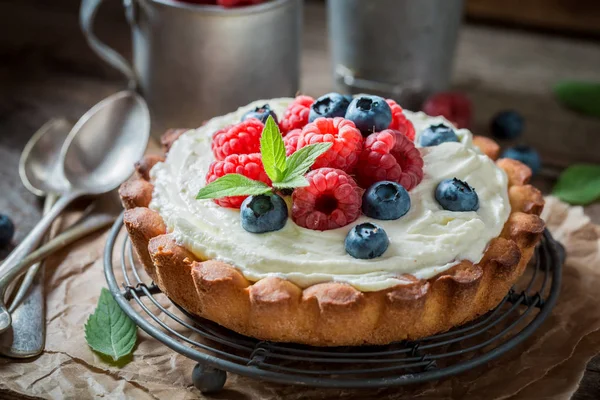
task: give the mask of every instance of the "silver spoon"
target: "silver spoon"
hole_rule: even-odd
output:
[[[52,119],[42,126],[31,138],[26,145],[21,155],[19,163],[19,173],[22,183],[29,191],[38,196],[45,196],[44,209],[44,214],[53,206],[57,199],[57,193],[67,190],[67,182],[61,178],[60,167],[60,152],[69,132],[73,125],[64,119]],[[28,270],[16,294],[13,299],[9,310],[13,315],[13,321],[15,318],[14,311],[20,304],[40,267],[38,263]]]
[[[69,184],[67,189],[59,193],[61,197],[13,252],[18,254],[11,257],[0,266],[0,294],[2,294],[9,283],[19,275],[18,262],[27,255],[31,246],[37,245],[52,223],[73,200],[86,195],[98,195],[113,190],[133,173],[133,163],[142,157],[148,141],[150,130],[150,117],[146,103],[139,95],[131,91],[122,91],[108,97],[93,107],[78,121],[69,134],[61,151],[63,163],[62,174]],[[4,332],[11,324],[11,317],[0,295],[0,333]]]
[[[22,358],[34,356],[40,353],[44,349],[45,335],[44,278],[44,271],[42,263],[36,263],[28,269],[15,295],[9,308],[12,320],[12,332],[5,332],[0,338],[0,353],[7,356]],[[44,207],[44,214],[53,206],[57,198],[57,193],[65,190],[66,184],[63,180],[52,178],[60,168],[60,151],[72,125],[66,119],[52,119],[42,126],[30,139],[22,152],[19,163],[19,173],[24,186],[36,196],[45,196]]]

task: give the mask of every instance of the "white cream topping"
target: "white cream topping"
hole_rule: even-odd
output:
[[[174,143],[165,162],[157,164],[150,172],[155,186],[151,208],[159,212],[177,241],[199,257],[221,260],[237,267],[248,280],[255,281],[268,276],[276,276],[287,279],[302,287],[325,281],[346,282],[363,291],[376,291],[407,282],[398,277],[402,274],[411,274],[420,279],[427,279],[457,264],[459,260],[479,262],[490,240],[499,235],[510,213],[510,206],[507,194],[507,176],[490,159],[473,146],[471,133],[464,129],[457,130],[461,143],[448,143],[420,149],[424,162],[424,179],[418,186],[410,191],[411,209],[405,216],[393,221],[379,221],[364,216],[346,227],[327,231],[316,231],[302,228],[289,219],[282,230],[263,234],[249,233],[241,227],[239,210],[223,208],[208,200],[196,200],[195,196],[204,183],[209,164],[214,160],[211,149],[211,135],[216,130],[240,120],[241,116],[250,109],[268,103],[280,117],[292,99],[260,100],[227,115],[215,118],[197,130],[189,131]],[[374,222],[385,228],[391,243],[382,257],[370,260],[355,259],[345,252],[344,240],[347,233],[354,225],[369,221]],[[480,206],[477,212],[454,212],[443,210],[434,197],[435,188],[441,180],[454,177],[463,180],[476,189]],[[450,123],[444,118],[406,111],[406,115],[414,124],[417,135],[431,124]]]

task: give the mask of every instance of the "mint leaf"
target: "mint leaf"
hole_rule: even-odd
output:
[[[85,327],[85,337],[88,344],[92,349],[111,358],[116,361],[131,353],[137,341],[137,328],[135,324],[123,311],[110,293],[106,288],[102,288],[97,307],[94,313],[89,317]]]
[[[584,114],[597,117],[600,117],[600,83],[572,81],[563,81],[554,86],[554,92],[559,101],[567,107]]]
[[[286,151],[282,136],[277,125],[271,115],[269,115],[260,138],[260,147],[263,165],[266,173],[273,182],[278,182],[283,178],[286,168]]]
[[[282,182],[273,183],[273,187],[280,189],[291,189],[299,187],[304,187],[309,186],[309,183],[306,178],[302,175],[297,175],[299,176],[292,177],[288,179],[283,180]]]
[[[585,205],[591,203],[600,198],[600,165],[582,164],[577,164],[569,167],[560,175],[558,181],[553,189],[552,194],[564,201],[573,204]]]
[[[231,196],[254,195],[263,194],[268,192],[272,189],[262,182],[253,180],[239,174],[228,174],[221,177],[202,188],[201,188],[196,197],[197,200],[208,199],[213,199]]]
[[[283,181],[290,180],[298,176],[303,176],[314,163],[318,157],[327,151],[332,145],[332,143],[317,143],[303,147],[287,158],[287,167]]]

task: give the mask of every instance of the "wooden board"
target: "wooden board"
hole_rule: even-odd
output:
[[[501,22],[530,26],[547,29],[569,31],[583,33],[600,34],[600,2],[596,0],[467,0],[467,15],[470,17]]]

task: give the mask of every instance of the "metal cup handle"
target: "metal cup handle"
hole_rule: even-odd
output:
[[[110,65],[121,72],[128,80],[128,85],[131,90],[136,90],[138,85],[135,72],[125,58],[112,48],[100,41],[94,33],[93,26],[98,9],[103,0],[82,0],[79,15],[79,21],[82,30],[88,43],[98,56]],[[133,19],[134,0],[123,0],[128,20],[131,23]]]

